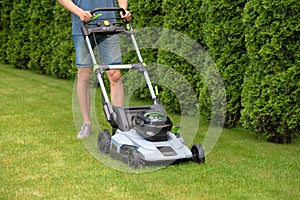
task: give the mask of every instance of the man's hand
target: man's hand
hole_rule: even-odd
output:
[[[125,10],[125,14],[124,16],[122,12],[120,12],[121,19],[122,18],[129,22],[130,20],[131,22],[132,16],[131,18],[131,13],[129,11]]]
[[[91,15],[90,11],[86,11],[82,10],[79,15],[81,21],[85,22],[89,22],[93,16]]]

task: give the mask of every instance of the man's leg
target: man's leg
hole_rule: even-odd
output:
[[[89,55],[89,51],[87,47],[86,41],[85,41],[83,36],[77,35],[72,35],[73,38],[76,56],[76,66],[78,66],[77,85],[77,95],[81,112],[83,120],[83,125],[81,131],[78,133],[77,138],[81,139],[82,138],[89,135],[91,132],[90,105],[90,90],[89,88],[90,76],[93,68],[88,66],[92,66],[91,59]]]
[[[89,85],[90,77],[92,69],[91,67],[78,67],[78,71],[77,90],[77,94],[80,107],[82,114],[83,120],[83,124],[86,125],[91,125],[90,112],[90,92]]]
[[[119,40],[118,35],[114,35],[110,36],[107,36],[103,38],[102,37],[102,41],[99,46],[101,54],[103,61],[104,64],[121,64],[122,62],[121,52]],[[110,82],[110,93],[111,101],[114,106],[123,106],[124,102],[124,93],[120,70],[110,70],[108,71],[107,72],[108,78]]]
[[[115,106],[123,106],[124,104],[124,91],[121,77],[121,73],[120,70],[111,70],[107,72],[108,77],[110,82],[110,93],[112,104]]]

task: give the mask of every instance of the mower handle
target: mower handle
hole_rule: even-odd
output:
[[[124,9],[120,7],[109,7],[107,8],[96,8],[90,12],[92,15],[96,12],[101,11],[118,11],[122,12],[123,15],[127,14],[126,13]]]

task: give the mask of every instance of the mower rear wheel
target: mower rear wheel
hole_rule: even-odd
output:
[[[98,139],[98,149],[100,153],[106,154],[110,152],[110,148],[111,140],[110,132],[107,130],[101,130],[100,132],[99,130]]]
[[[202,146],[198,144],[196,144],[192,146],[191,150],[193,157],[193,161],[200,164],[203,163],[205,163],[205,154],[204,150]]]

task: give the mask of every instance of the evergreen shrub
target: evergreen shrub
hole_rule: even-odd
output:
[[[242,104],[244,108],[241,112],[244,126],[249,128],[253,128],[256,132],[265,136],[267,140],[279,143],[287,143],[291,142],[292,137],[300,134],[300,57],[300,26],[299,22],[300,16],[300,2],[296,0],[279,1],[281,0],[267,1],[249,0],[246,5],[244,14],[245,34],[247,51],[250,61],[249,65],[246,69],[242,95]]]

